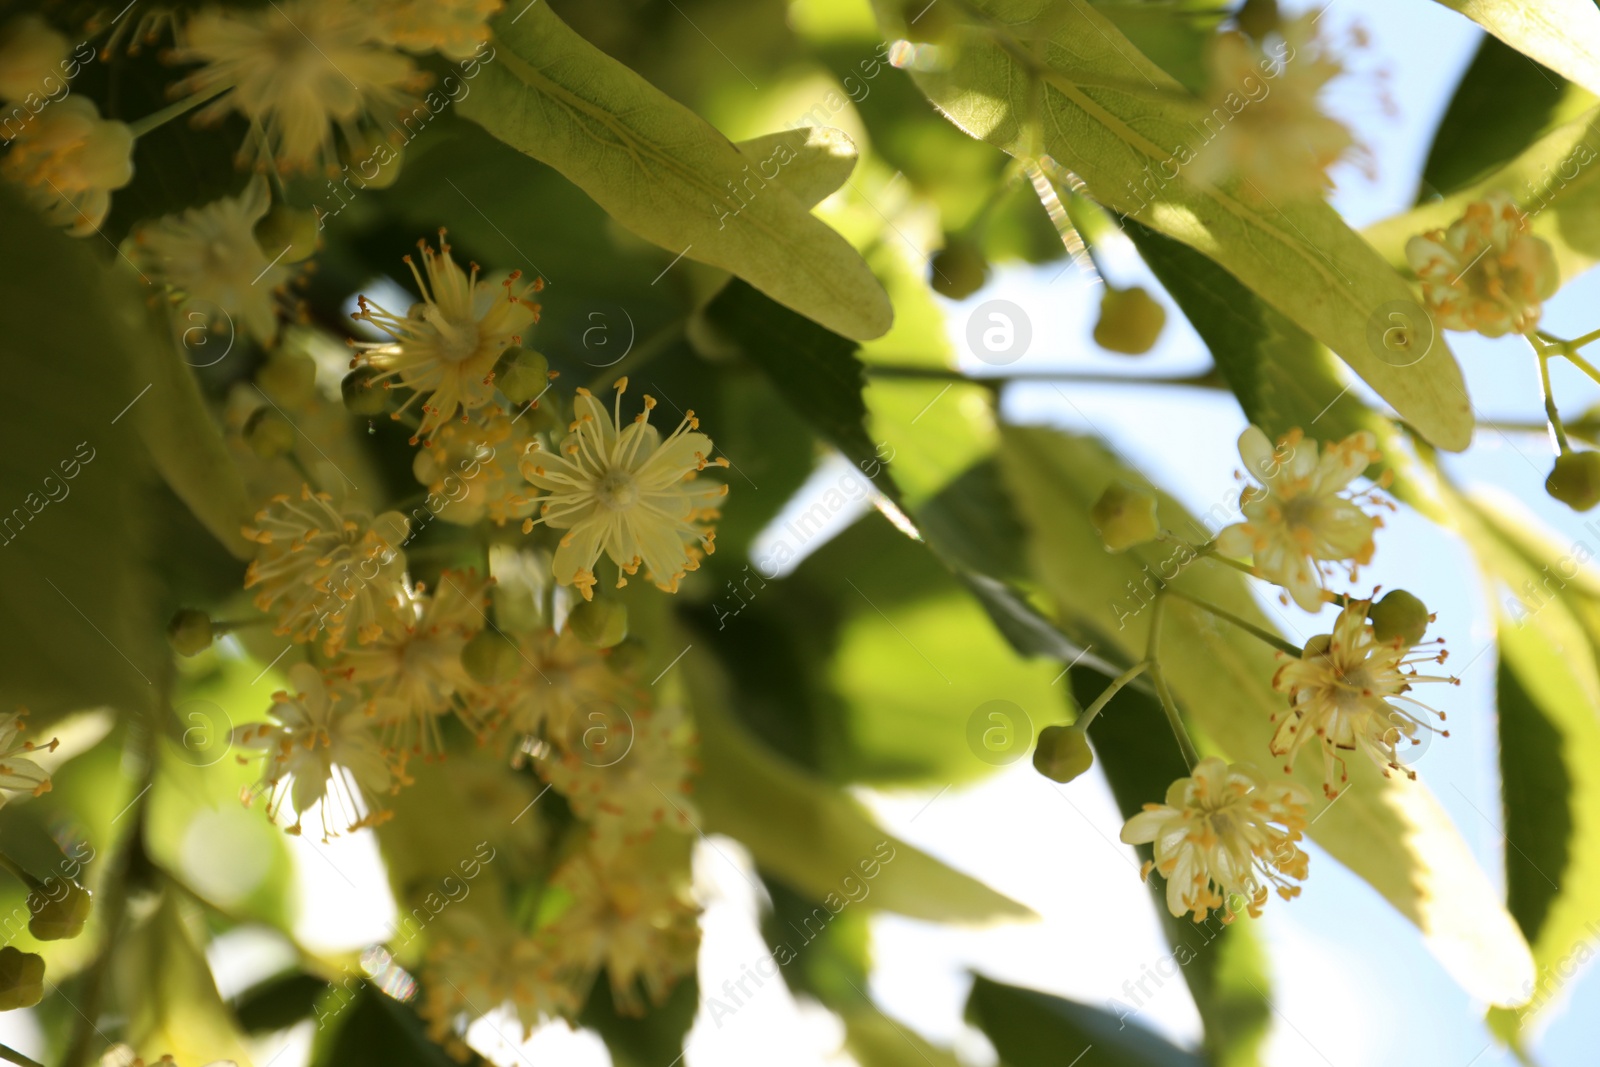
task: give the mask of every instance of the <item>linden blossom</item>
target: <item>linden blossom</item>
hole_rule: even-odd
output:
[[[38,91],[30,91],[23,96],[7,117],[0,121],[0,144],[9,145],[50,104],[65,98],[70,92],[70,82],[77,77],[83,65],[92,62],[96,55],[96,49],[86,40],[78,45],[71,55],[60,61],[59,66],[63,77],[59,80],[47,74],[35,88],[44,92],[42,97]],[[52,81],[57,83],[56,89],[51,88]]]
[[[325,228],[325,220],[337,216],[354,198],[355,192],[364,190],[379,179],[380,171],[398,158],[398,150],[408,146],[448,104],[461,102],[471,91],[466,83],[476,77],[482,64],[493,62],[496,52],[485,42],[474,55],[457,63],[463,75],[459,82],[454,75],[447,75],[440,83],[448,99],[442,99],[438,90],[429,90],[418,104],[401,119],[404,129],[390,119],[389,124],[400,135],[398,140],[379,143],[357,166],[360,177],[348,174],[351,164],[345,163],[341,172],[346,175],[337,187],[333,178],[327,182],[328,189],[338,201],[338,207],[327,211],[322,203],[313,205],[319,231]],[[359,183],[357,191],[349,188],[352,181]],[[417,119],[417,129],[411,131],[412,119]],[[462,91],[458,93],[450,87],[453,82]],[[341,185],[349,199],[338,192]]]

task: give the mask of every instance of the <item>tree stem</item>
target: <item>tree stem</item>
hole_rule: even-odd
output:
[[[1074,724],[1086,731],[1095,718],[1118,692],[1153,665],[1147,660],[1133,666],[1113,680],[1085,710]]]
[[[1280,636],[1245,620],[1234,614],[1175,588],[1169,588],[1164,591],[1180,598],[1216,617],[1228,622],[1277,649],[1297,658],[1303,656],[1303,648],[1289,642]]]

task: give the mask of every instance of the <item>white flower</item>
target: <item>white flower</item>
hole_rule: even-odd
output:
[[[373,519],[369,513],[348,502],[336,507],[328,493],[315,493],[303,485],[299,501],[280,493],[255,518],[256,525],[243,527],[244,536],[262,546],[247,569],[244,588],[262,587],[253,601],[260,611],[276,614],[278,622],[274,632],[304,644],[326,629],[329,656],[342,651],[351,630],[363,645],[375,641],[392,618],[405,591],[403,544],[407,528],[406,518],[392,511]]]
[[[26,709],[12,713],[0,715],[0,790],[25,791],[37,797],[51,789],[51,775],[28,755],[42,748],[53,753],[60,743],[54,738],[40,747],[19,738],[25,727]],[[0,792],[0,803],[4,803],[6,795]]]
[[[1153,868],[1167,880],[1166,904],[1174,917],[1193,912],[1195,922],[1203,921],[1210,910],[1223,909],[1225,923],[1235,916],[1234,899],[1242,897],[1249,915],[1258,916],[1272,886],[1286,900],[1301,892],[1288,879],[1305,880],[1309,856],[1296,845],[1306,826],[1306,792],[1296,783],[1269,784],[1254,767],[1209,757],[1196,764],[1191,777],[1178,779],[1169,787],[1164,804],[1148,804],[1125,824],[1120,839],[1127,844],[1153,843],[1154,857],[1142,870],[1146,878]]]
[[[351,831],[383,822],[390,815],[378,798],[395,790],[395,779],[371,730],[360,695],[345,686],[328,686],[319,670],[309,664],[299,663],[289,669],[289,680],[296,692],[274,692],[271,713],[276,722],[251,724],[234,729],[233,741],[244,748],[263,752],[262,790],[269,794],[268,815],[275,820],[286,799],[297,817],[288,832],[299,835],[302,816],[320,801],[324,840],[332,835],[329,826],[330,807]]]
[[[1316,37],[1314,17],[1307,15],[1286,23],[1273,41],[1272,56],[1238,32],[1223,33],[1214,40],[1208,57],[1210,80],[1205,130],[1220,126],[1213,140],[1198,147],[1194,159],[1195,176],[1205,182],[1237,177],[1244,185],[1245,194],[1261,200],[1320,198],[1331,185],[1326,170],[1356,145],[1348,127],[1323,112],[1317,100],[1325,84],[1341,73],[1341,64]]]
[[[1421,282],[1426,307],[1443,329],[1475,331],[1489,337],[1531,331],[1539,322],[1542,302],[1555,294],[1560,278],[1549,243],[1529,232],[1528,220],[1505,191],[1495,191],[1484,199],[1468,205],[1462,217],[1447,228],[1412,237],[1406,244],[1407,259]]]
[[[1346,561],[1352,582],[1357,578],[1357,566],[1369,563],[1375,549],[1373,534],[1382,521],[1363,512],[1360,503],[1381,503],[1375,496],[1349,493],[1347,487],[1380,457],[1373,434],[1363,430],[1319,451],[1318,444],[1296,430],[1285,436],[1275,451],[1262,430],[1251,425],[1239,437],[1239,450],[1247,471],[1262,484],[1247,488],[1240,497],[1244,521],[1229,526],[1218,533],[1217,548],[1226,555],[1253,558],[1255,574],[1284,588],[1303,610],[1318,612],[1324,600],[1321,563]]]
[[[320,162],[337,174],[333,134],[336,127],[357,155],[367,145],[363,128],[375,112],[397,116],[416,104],[409,92],[418,85],[410,60],[375,40],[373,19],[357,5],[329,0],[283,0],[250,12],[208,8],[189,19],[172,54],[178,62],[205,64],[176,88],[177,92],[201,93],[223,87],[228,90],[198,113],[202,120],[215,120],[236,110],[263,128],[265,144],[252,137],[263,160],[271,158],[283,172],[308,170]]]
[[[228,197],[138,226],[132,238],[133,258],[141,267],[166,284],[179,300],[195,300],[201,313],[210,315],[214,307],[236,319],[246,332],[262,342],[272,342],[277,334],[277,293],[291,275],[291,268],[268,258],[255,239],[254,228],[271,208],[271,195],[265,179],[256,176],[238,197]]]
[[[1366,618],[1369,601],[1351,601],[1340,613],[1330,635],[1321,635],[1306,644],[1301,660],[1286,659],[1274,677],[1273,686],[1289,695],[1290,708],[1273,716],[1277,728],[1271,743],[1272,754],[1286,758],[1285,770],[1290,770],[1300,749],[1308,743],[1321,745],[1325,764],[1324,790],[1331,799],[1349,780],[1342,753],[1362,750],[1389,775],[1395,769],[1415,780],[1416,774],[1401,764],[1396,746],[1404,740],[1419,744],[1417,733],[1424,729],[1448,735],[1410,709],[1415,708],[1444,722],[1447,716],[1405,695],[1418,682],[1459,682],[1455,679],[1418,675],[1414,665],[1424,662],[1443,663],[1447,653],[1426,648],[1412,649],[1400,638],[1380,643]]]
[[[604,860],[591,853],[579,853],[556,872],[551,883],[569,893],[572,902],[548,929],[551,947],[577,989],[587,988],[602,967],[607,971],[618,1010],[625,1014],[641,1014],[645,1004],[638,991],[641,984],[650,1002],[660,1004],[679,979],[694,972],[699,942],[698,909],[689,890],[691,836],[662,834]]]
[[[545,938],[524,934],[495,914],[452,909],[443,918],[444,933],[431,940],[424,964],[423,996],[418,1012],[428,1023],[428,1036],[465,1061],[468,1050],[460,1035],[470,1021],[504,1006],[510,1006],[527,1032],[553,1017],[575,1015],[583,1003],[572,985],[557,975],[557,963],[550,953]]]
[[[520,467],[526,480],[544,491],[537,520],[526,520],[523,531],[531,530],[536,521],[565,531],[552,562],[557,583],[576,586],[586,599],[592,599],[596,564],[603,553],[618,567],[618,587],[643,564],[651,581],[664,591],[675,592],[684,573],[697,569],[702,554],[714,551],[714,530],[702,523],[714,518],[727,485],[697,481],[696,474],[712,464],[727,467],[727,459],[708,460],[713,447],[691,409],[665,441],[648,420],[656,399],[645,394],[643,411],[623,428],[619,406],[628,379],[616,382],[615,419],[587,389],[578,389],[573,422],[558,451],[529,450]]]
[[[134,139],[130,127],[120,122],[102,120],[94,102],[76,94],[50,106],[20,132],[0,162],[0,176],[22,187],[28,201],[54,225],[65,226],[74,237],[95,232],[109,212],[112,191],[124,187],[132,180]]]
[[[605,731],[623,729],[629,709],[641,704],[644,698],[633,679],[609,667],[607,654],[583,644],[569,628],[558,633],[554,631],[516,636],[518,674],[503,684],[488,686],[478,685],[465,692],[464,720],[485,740],[502,731],[510,745],[512,762],[519,766],[528,756],[544,753],[546,743],[566,750],[580,744],[583,732],[599,728],[602,733],[590,733],[590,741],[598,741]]]
[[[694,829],[694,808],[690,798],[694,739],[693,730],[675,706],[656,710],[641,706],[624,715],[621,708],[585,722],[569,747],[538,763],[538,772],[566,798],[574,813],[591,825],[596,854],[608,860],[624,847],[632,848],[662,825],[684,833]]]
[[[367,321],[393,338],[393,342],[350,344],[359,351],[351,366],[369,365],[381,372],[373,381],[392,379],[416,392],[393,415],[394,419],[420,397],[424,416],[414,443],[456,416],[487,405],[494,397],[493,370],[504,350],[520,342],[523,332],[538,320],[539,306],[525,297],[543,287],[539,279],[517,290],[520,271],[514,271],[500,284],[478,279],[479,269],[475,262],[466,273],[455,262],[441,228],[439,253],[419,241],[424,267],[420,274],[410,254],[403,257],[417,284],[422,300],[402,318],[361,296],[355,319]]]
[[[516,419],[497,409],[488,409],[471,422],[451,422],[440,426],[431,439],[413,456],[413,474],[431,493],[429,505],[443,521],[471,526],[486,518],[498,525],[533,514],[537,497],[518,474],[518,462],[531,437],[525,430],[527,422],[517,426]]]
[[[0,100],[19,102],[34,94],[48,94],[44,83],[46,78],[60,79],[70,46],[67,39],[37,16],[23,15],[11,19],[0,32]]]
[[[376,723],[384,729],[386,748],[402,765],[412,755],[432,757],[443,752],[437,717],[451,711],[456,696],[475,685],[463,666],[460,653],[470,638],[484,627],[486,592],[493,580],[478,577],[474,571],[445,571],[441,575],[440,586],[430,594],[420,586],[408,594],[373,642],[358,649],[346,649],[334,669],[346,679],[364,687],[372,701],[368,706]]]
[[[417,53],[436,51],[452,59],[461,60],[474,55],[491,36],[486,21],[504,7],[504,0],[376,0],[369,6],[376,23],[375,34],[382,42]]]

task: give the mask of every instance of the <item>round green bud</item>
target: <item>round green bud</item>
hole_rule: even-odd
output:
[[[0,1012],[37,1005],[42,998],[45,967],[44,959],[40,955],[23,952],[12,946],[0,947]]]
[[[1248,0],[1237,14],[1238,27],[1245,33],[1258,41],[1281,27],[1281,18],[1276,0]]]
[[[495,383],[508,399],[517,404],[524,404],[539,398],[550,385],[548,361],[541,353],[514,345],[503,353],[496,365],[495,372]]]
[[[945,247],[934,254],[930,262],[930,283],[935,292],[952,299],[964,299],[979,290],[987,280],[989,265],[978,246],[963,238],[947,235]]]
[[[1107,287],[1102,296],[1099,319],[1093,331],[1094,341],[1101,347],[1110,351],[1130,355],[1139,355],[1149,351],[1161,334],[1166,318],[1165,309],[1143,288],[1115,289]]]
[[[293,450],[297,435],[293,426],[273,408],[262,407],[253,412],[245,423],[243,435],[246,442],[257,456],[263,459],[272,459],[289,453]]]
[[[206,612],[191,608],[177,610],[170,620],[167,629],[168,640],[173,650],[186,657],[191,657],[210,647],[213,640],[212,621]]]
[[[568,615],[567,624],[582,642],[594,648],[610,648],[617,645],[628,635],[628,615],[626,606],[613,600],[596,599],[577,604]]]
[[[1545,483],[1546,493],[1577,511],[1588,511],[1600,502],[1600,452],[1565,452],[1556,459],[1554,466]]]
[[[74,883],[58,879],[53,879],[30,894],[27,901],[30,912],[29,931],[39,941],[51,941],[75,938],[82,932],[92,909],[92,894],[86,889]]]
[[[294,208],[281,203],[275,205],[256,225],[254,233],[258,244],[268,259],[286,263],[298,263],[310,258],[317,250],[319,235],[318,219],[313,211]]]
[[[341,380],[341,393],[345,408],[356,415],[373,416],[385,413],[389,406],[388,390],[374,381],[378,372],[369,367],[360,367],[350,372]]]
[[[1085,730],[1076,725],[1057,725],[1047,726],[1041,730],[1033,755],[1033,763],[1036,770],[1046,777],[1061,783],[1067,783],[1082,775],[1092,767],[1094,760]]]
[[[496,685],[508,682],[517,677],[523,664],[521,652],[509,636],[491,628],[485,628],[466,643],[461,652],[461,661],[464,668],[473,679],[483,685]]]
[[[1368,617],[1374,629],[1374,635],[1378,641],[1387,643],[1398,638],[1406,646],[1412,646],[1421,641],[1431,620],[1427,607],[1419,598],[1401,588],[1389,592],[1369,608]]]
[[[404,154],[400,148],[386,141],[381,141],[370,147],[345,145],[341,147],[340,156],[348,168],[343,172],[348,179],[354,179],[357,189],[385,189],[390,187],[399,179]]]
[[[1090,511],[1090,518],[1107,549],[1113,552],[1122,552],[1129,548],[1155,540],[1160,532],[1156,497],[1148,490],[1117,482],[1105,489]]]
[[[310,401],[315,393],[316,365],[310,357],[301,353],[279,349],[256,371],[255,382],[265,392],[281,404],[301,407]]]

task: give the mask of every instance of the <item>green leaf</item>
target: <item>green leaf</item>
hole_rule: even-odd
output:
[[[1392,422],[1373,413],[1341,380],[1324,347],[1284,315],[1270,307],[1221,267],[1196,251],[1126,218],[1123,227],[1150,267],[1206,343],[1248,419],[1275,440],[1297,428],[1318,441],[1335,442],[1364,429],[1376,435],[1383,455],[1382,466],[1395,474],[1394,494],[1423,510],[1438,510],[1406,472],[1414,463]]]
[[[1473,420],[1459,369],[1443,343],[1436,340],[1429,358],[1405,367],[1395,366],[1369,339],[1369,326],[1390,304],[1415,302],[1407,284],[1321,200],[1261,207],[1227,186],[1192,185],[1180,171],[1189,154],[1207,150],[1194,131],[1205,129],[1206,107],[1142,54],[1112,24],[1087,4],[1052,5],[1036,0],[976,0],[966,8],[976,12],[980,25],[966,27],[943,51],[951,56],[947,66],[912,73],[924,91],[961,129],[1027,161],[1046,154],[1084,180],[1091,195],[1105,206],[1131,216],[1213,258],[1262,298],[1340,356],[1426,438],[1441,448],[1460,451],[1470,443]],[[900,13],[879,6],[886,22],[897,25]],[[1176,166],[1174,180],[1162,176]]]
[[[147,516],[152,477],[131,416],[123,417],[146,384],[130,368],[129,335],[118,318],[140,298],[93,256],[92,246],[49,227],[31,211],[0,191],[0,286],[8,295],[0,345],[11,409],[0,427],[0,611],[14,622],[0,651],[5,707],[25,704],[44,716],[103,703],[129,710],[150,706],[166,649],[160,635],[165,619],[144,561],[151,547]]]
[[[1600,166],[1600,108],[1594,108],[1541,137],[1519,156],[1480,180],[1439,201],[1430,202],[1388,218],[1362,232],[1391,264],[1409,271],[1404,248],[1410,237],[1435,229],[1448,227],[1463,214],[1467,205],[1496,190],[1509,192],[1528,215],[1533,232],[1551,243],[1563,283],[1570,280],[1600,261]]]
[[[1369,883],[1421,929],[1426,944],[1467,991],[1493,1004],[1516,1004],[1527,998],[1522,984],[1532,978],[1532,961],[1521,933],[1456,830],[1426,786],[1400,778],[1384,778],[1369,760],[1348,760],[1351,784],[1341,798],[1315,814],[1309,836]],[[1185,561],[1186,549],[1158,544],[1111,556],[1104,550],[1087,515],[1095,499],[1113,480],[1143,481],[1092,441],[1042,429],[1010,427],[1003,432],[1002,458],[1014,496],[1031,531],[1035,572],[1063,617],[1100,629],[1112,647],[1096,650],[1131,663],[1144,654],[1150,617],[1147,602],[1164,580],[1257,625],[1271,629],[1239,572],[1201,560]],[[1177,599],[1166,606],[1162,660],[1179,705],[1229,759],[1263,764],[1269,759],[1270,717],[1286,699],[1270,687],[1278,663],[1270,647]],[[1170,497],[1162,497],[1159,512],[1163,528],[1203,541],[1204,529]],[[1321,795],[1321,761],[1300,759],[1294,775],[1314,797]]]
[[[339,1012],[334,1027],[320,1031],[312,1058],[313,1067],[381,1067],[404,1064],[408,1067],[461,1067],[443,1049],[428,1039],[422,1023],[414,1009],[364,983],[349,1006]]]
[[[1491,169],[1507,162],[1556,125],[1572,119],[1595,103],[1594,95],[1574,85],[1494,37],[1484,36],[1470,66],[1466,69],[1439,124],[1423,170],[1419,202],[1434,194],[1449,195],[1467,186]]]
[[[1595,93],[1600,93],[1600,11],[1592,0],[1542,0],[1536,5],[1517,0],[1438,0],[1442,4],[1472,19],[1497,38],[1566,78]]]
[[[846,1030],[845,1043],[855,1061],[863,1067],[960,1067],[961,1061],[951,1052],[932,1045],[905,1027],[896,1023],[869,1003],[865,1006],[840,1013]]]
[[[1085,1067],[1203,1067],[1201,1058],[1168,1042],[1140,1026],[1121,1023],[1116,1016],[1096,1008],[1041,992],[999,983],[977,975],[967,1005],[967,1016],[989,1036],[1004,1067],[1060,1067],[1072,1063]]]
[[[253,556],[254,548],[242,535],[241,528],[254,511],[241,472],[230,455],[218,423],[207,408],[195,377],[183,358],[184,346],[160,332],[166,316],[158,312],[146,315],[135,304],[123,319],[136,386],[149,389],[131,408],[128,417],[136,426],[155,466],[169,486],[214,537],[239,560]]]
[[[735,280],[706,309],[707,319],[738,345],[742,353],[765,372],[792,408],[810,423],[815,431],[845,454],[884,494],[897,499],[899,495],[880,450],[865,429],[867,410],[862,397],[863,373],[854,342],[775,304],[746,283]]]
[[[808,209],[814,207],[846,183],[859,158],[859,153],[853,141],[842,131],[826,127],[807,126],[796,129],[780,131],[739,142],[735,146],[745,157],[759,165],[770,160],[789,159],[778,173],[778,182]]]
[[[1499,728],[1508,905],[1532,946],[1539,976],[1532,1003],[1517,1012],[1494,1012],[1495,1025],[1504,1033],[1512,1032],[1548,1005],[1558,986],[1573,973],[1573,958],[1600,928],[1600,721],[1593,712],[1600,702],[1600,574],[1586,563],[1593,553],[1584,543],[1566,548],[1505,505],[1455,498],[1460,524],[1489,580],[1491,600],[1499,605]]]
[[[1256,1067],[1272,1016],[1266,997],[1270,988],[1264,952],[1253,921],[1243,915],[1226,925],[1215,911],[1202,923],[1169,914],[1161,879],[1151,878],[1147,886],[1172,951],[1170,959],[1180,968],[1204,1024],[1204,1048],[1212,1067]],[[1130,687],[1117,694],[1090,730],[1096,761],[1104,773],[1124,818],[1131,817],[1155,798],[1163,797],[1170,782],[1189,774],[1156,697]],[[1085,671],[1072,671],[1073,693],[1080,707],[1094,701],[1109,682]],[[1141,990],[1133,990],[1130,1001],[1120,1000],[1119,1013],[1142,1009]],[[1151,845],[1136,846],[1142,862],[1152,859]]]
[[[871,907],[938,922],[981,922],[1032,918],[1032,911],[876,827],[852,798],[808,775],[752,740],[729,714],[727,682],[709,656],[688,655],[677,668],[686,676],[700,738],[701,774],[693,797],[702,814],[704,831],[729,834],[744,843],[762,868],[816,900],[844,900],[843,878],[863,879],[871,868],[878,872],[869,881]]]
[[[621,224],[667,251],[732,271],[781,303],[846,335],[863,339],[887,331],[893,315],[886,295],[859,255],[841,237],[808,213],[807,205],[776,180],[789,155],[782,151],[754,164],[710,125],[575,33],[544,3],[496,20],[495,57],[483,66],[476,90],[457,105],[460,112],[515,148],[550,165],[580,187]]]
[[[238,1027],[218,992],[204,953],[191,930],[199,919],[183,906],[174,889],[167,888],[155,909],[132,926],[119,940],[112,961],[119,1006],[126,1019],[125,1040],[148,1063],[168,1054],[179,1063],[205,1064],[220,1060],[249,1062]]]

